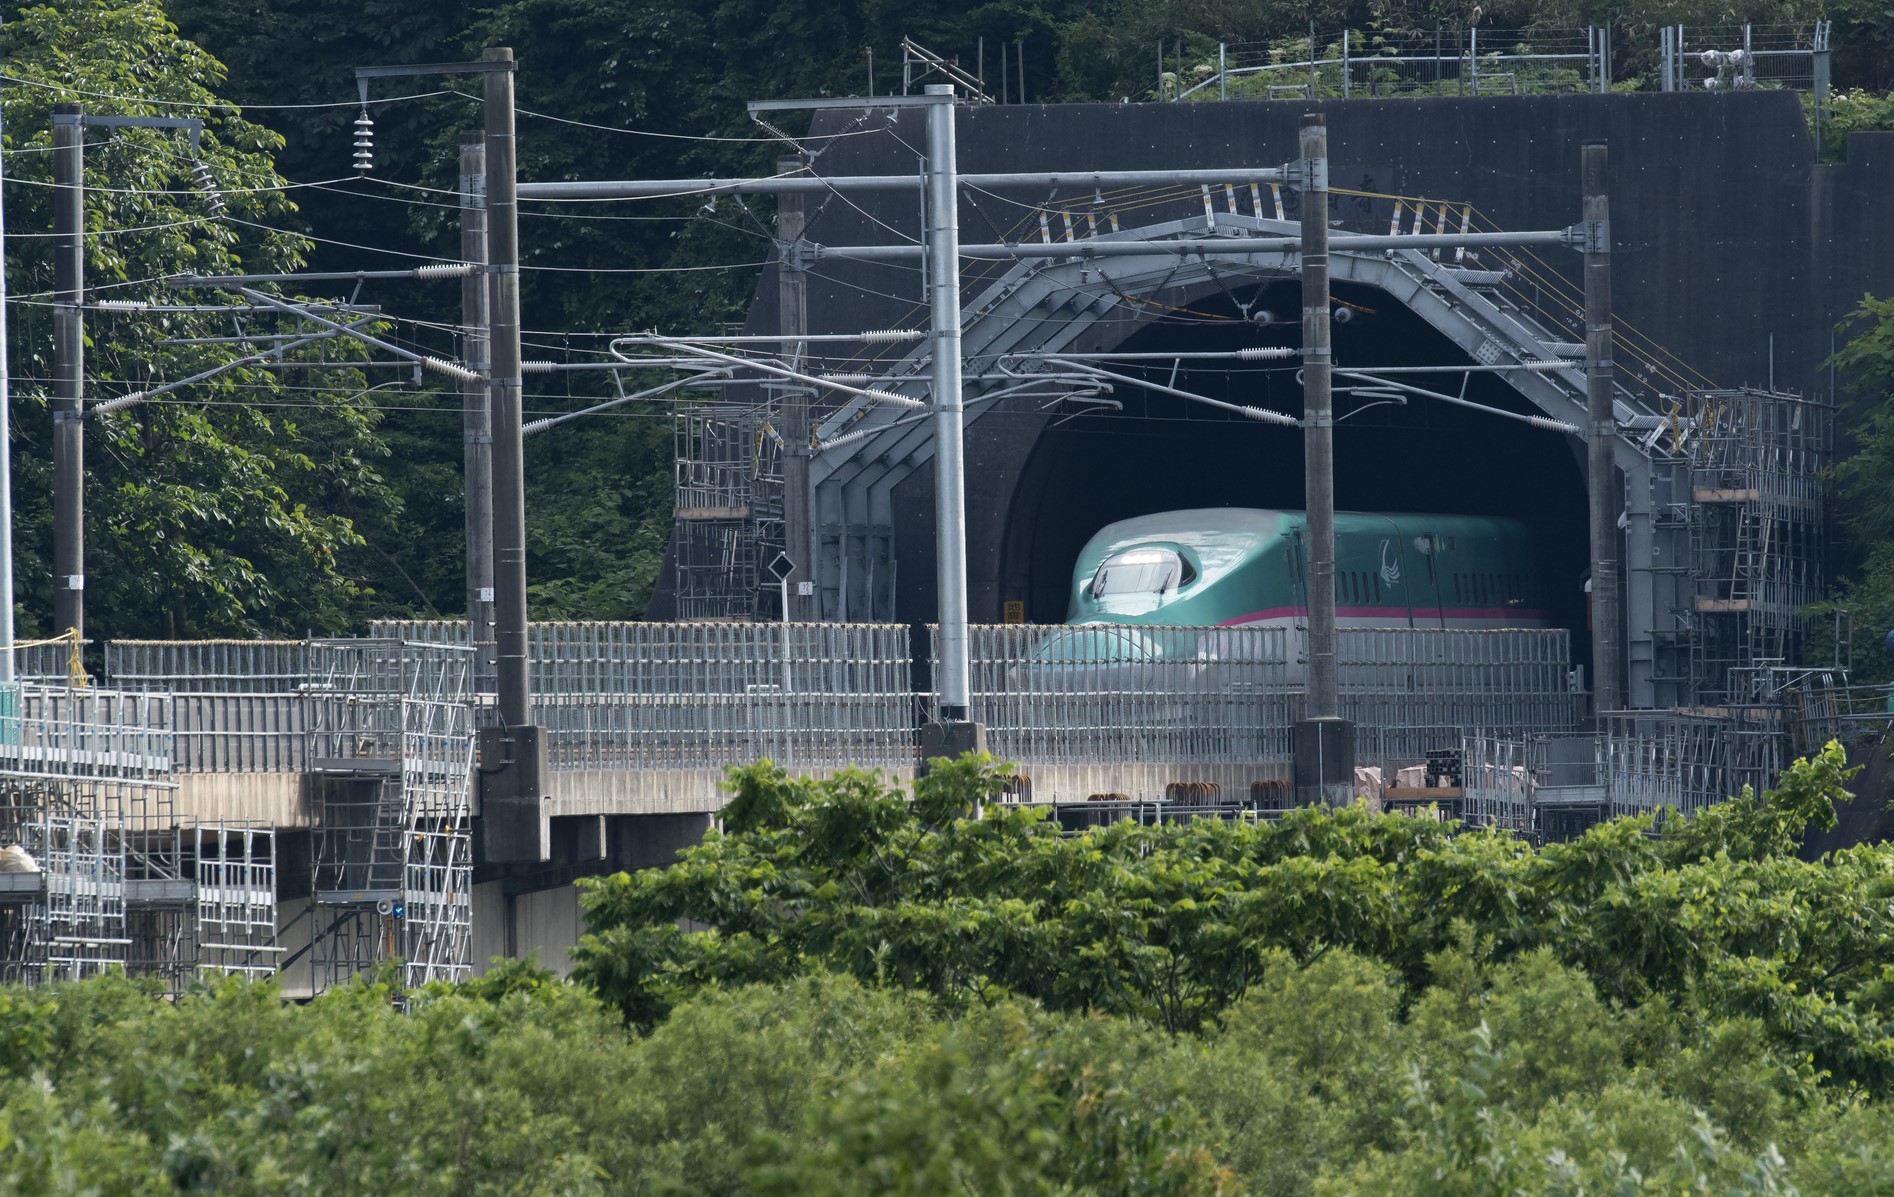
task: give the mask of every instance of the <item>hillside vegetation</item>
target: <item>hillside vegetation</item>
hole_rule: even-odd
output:
[[[1648,820],[1622,820],[1542,850],[1426,820],[1354,810],[1295,812],[1276,824],[1121,825],[1063,838],[1032,812],[980,804],[1001,782],[993,762],[967,758],[902,794],[867,776],[794,783],[767,766],[737,772],[725,827],[671,868],[596,883],[577,985],[511,963],[470,984],[403,995],[366,982],[293,1007],[268,986],[211,980],[172,1005],[117,977],[40,990],[0,989],[0,1192],[926,1194],[1876,1194],[1893,1187],[1894,849],[1862,846],[1809,863],[1792,855],[1801,829],[1827,822],[1845,779],[1838,747],[1792,769],[1778,789],[1651,832]]]

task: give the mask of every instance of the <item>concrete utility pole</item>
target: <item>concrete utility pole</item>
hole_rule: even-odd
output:
[[[1618,521],[1619,489],[1613,457],[1616,437],[1613,370],[1614,334],[1610,308],[1610,228],[1606,178],[1609,148],[1602,142],[1587,142],[1582,148],[1582,218],[1587,232],[1583,258],[1588,412],[1588,463],[1594,711],[1618,710],[1622,704],[1623,648],[1619,585]]]
[[[523,470],[521,341],[513,72],[498,69],[483,74],[487,223],[490,389],[492,447],[498,712],[503,726],[520,728],[531,724],[527,646],[526,561]],[[482,62],[511,62],[514,56],[509,48],[490,48],[482,55]]]
[[[467,610],[471,642],[483,667],[493,662],[491,646],[495,632],[494,605],[492,421],[489,399],[484,381],[463,383],[464,470]],[[460,151],[461,253],[463,261],[479,265],[486,264],[485,155],[484,133],[470,132],[462,135]],[[483,274],[469,274],[462,282],[462,362],[483,373],[488,362],[488,332],[487,277]]]
[[[550,858],[550,816],[546,813],[545,786],[549,772],[545,729],[531,724],[528,631],[522,407],[523,402],[513,61],[511,48],[488,48],[481,63],[505,65],[483,73],[487,234],[488,378],[492,444],[497,712],[501,727],[487,730],[481,740],[482,800],[485,858],[496,861],[542,861]]]
[[[785,595],[799,594],[804,583],[812,586],[809,604],[796,604],[795,615],[820,620],[820,602],[812,593],[817,576],[818,534],[811,478],[810,389],[801,383],[786,383],[780,389],[783,399],[785,551],[793,563],[786,580]],[[799,249],[806,223],[802,192],[792,191],[779,194],[777,222],[779,331],[783,339],[780,346],[782,359],[791,370],[803,371],[807,348],[807,277],[801,263]],[[786,175],[806,170],[807,162],[798,155],[778,159],[777,174]],[[793,618],[786,599],[782,619]]]
[[[15,652],[14,593],[12,530],[10,382],[8,359],[8,339],[7,292],[4,265],[4,212],[0,206],[0,683],[10,684],[16,679]]]
[[[1295,780],[1299,802],[1350,802],[1353,777],[1353,727],[1339,717],[1335,598],[1335,557],[1332,381],[1328,205],[1328,145],[1324,116],[1307,114],[1299,130],[1303,381],[1307,556],[1305,587],[1308,611],[1308,706],[1305,718],[1295,726]]]
[[[76,104],[56,104],[53,119],[55,192],[54,197],[54,391],[52,408],[54,449],[54,630],[75,632],[81,639],[84,634],[84,423],[83,400],[84,340],[83,136],[82,109]]]
[[[1331,330],[1328,237],[1327,137],[1323,116],[1308,115],[1300,130],[1300,152],[1304,173],[1300,211],[1305,478],[1308,549],[1307,593],[1309,638],[1309,714],[1315,718],[1338,715],[1334,578],[1335,560]]]
[[[984,749],[983,729],[971,721],[967,600],[961,330],[954,91],[951,84],[926,85],[926,96],[939,98],[928,109],[925,193],[933,379],[939,613],[941,645],[937,690],[940,696],[940,720],[923,731],[923,759]]]

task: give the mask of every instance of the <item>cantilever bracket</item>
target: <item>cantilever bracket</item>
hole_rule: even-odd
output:
[[[1611,252],[1610,220],[1592,221],[1583,221],[1564,230],[1568,244],[1581,253],[1607,254]]]
[[[1303,183],[1306,175],[1314,179],[1312,187],[1319,190],[1327,190],[1329,182],[1329,168],[1327,159],[1295,159],[1284,164],[1281,169],[1283,175],[1282,184],[1301,190],[1311,189]]]

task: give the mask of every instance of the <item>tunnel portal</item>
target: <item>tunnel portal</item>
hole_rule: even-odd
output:
[[[1160,393],[1120,385],[1111,397],[1124,407],[1051,422],[1040,432],[1020,475],[1007,518],[1001,552],[1004,598],[1023,601],[1029,622],[1060,622],[1066,618],[1072,568],[1084,543],[1103,525],[1134,516],[1187,508],[1230,506],[1300,510],[1304,505],[1302,441],[1296,430],[1261,423]],[[1343,510],[1499,515],[1525,519],[1534,531],[1539,558],[1532,565],[1552,603],[1551,618],[1583,639],[1582,578],[1586,565],[1585,483],[1571,437],[1418,396],[1401,403],[1337,392],[1336,503]],[[1299,283],[1290,279],[1214,293],[1166,311],[1117,346],[1123,352],[1200,352],[1299,343]],[[1337,367],[1460,365],[1466,355],[1421,319],[1374,288],[1338,285],[1334,343]],[[1299,415],[1302,404],[1297,362],[1181,361],[1112,368],[1210,397]],[[1532,409],[1514,389],[1492,375],[1448,373],[1417,379],[1418,384],[1459,396],[1491,407],[1522,413]]]

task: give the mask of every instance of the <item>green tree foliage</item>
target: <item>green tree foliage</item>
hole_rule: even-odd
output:
[[[516,963],[460,988],[412,993],[405,1013],[384,986],[363,984],[290,1006],[270,986],[211,980],[171,1004],[116,976],[43,990],[0,990],[0,1193],[443,1194],[1100,1194],[1232,1197],[1237,1194],[1876,1194],[1894,1181],[1894,1127],[1879,1100],[1822,1083],[1749,1020],[1656,1004],[1619,1008],[1544,947],[1495,963],[1466,939],[1436,956],[1420,986],[1343,947],[1301,963],[1282,950],[1264,953],[1258,982],[1197,1033],[1172,1037],[1140,1020],[1049,1010],[1013,997],[956,1010],[912,992],[817,972],[778,984],[705,989],[644,1034],[631,1034],[595,996]]]
[[[1830,364],[1851,373],[1859,412],[1850,429],[1855,451],[1835,469],[1846,504],[1840,523],[1853,568],[1846,574],[1835,603],[1850,610],[1858,632],[1857,662],[1864,676],[1882,678],[1894,675],[1894,661],[1888,658],[1881,643],[1883,633],[1894,628],[1894,300],[1866,295],[1841,330],[1850,337]]]
[[[227,219],[209,219],[206,198],[189,186],[192,158],[182,132],[87,127],[86,269],[91,298],[167,299],[161,277],[182,272],[284,271],[299,265],[305,242],[274,228],[294,212],[270,160],[281,139],[218,99],[223,67],[176,31],[154,0],[63,0],[19,10],[0,33],[10,81],[4,89],[14,361],[18,572],[28,627],[43,627],[50,610],[51,267],[51,107],[77,101],[92,114],[199,117],[206,122],[200,151],[230,210]],[[356,522],[385,519],[391,510],[375,409],[354,395],[365,385],[354,371],[306,370],[286,389],[269,370],[245,368],[150,404],[87,419],[88,591],[95,631],[117,636],[247,633],[342,627],[354,622],[363,592],[337,556],[360,543]],[[183,345],[179,339],[232,333],[230,321],[192,314],[120,316],[95,312],[88,326],[89,400],[191,375],[241,352],[233,346]]]
[[[1389,968],[1413,995],[1436,975],[1441,954],[1459,951],[1482,965],[1512,963],[1544,950],[1606,999],[1630,1008],[1662,1003],[1707,1016],[1754,1019],[1773,1047],[1835,1080],[1880,1095],[1894,1087],[1894,998],[1883,993],[1882,962],[1894,947],[1894,916],[1877,895],[1894,895],[1894,852],[1862,846],[1809,863],[1793,856],[1804,827],[1830,825],[1848,773],[1838,744],[1790,769],[1772,793],[1740,796],[1691,820],[1672,819],[1654,839],[1649,818],[1606,822],[1575,841],[1533,849],[1503,834],[1457,832],[1447,824],[1349,811],[1293,811],[1278,821],[1249,824],[1208,820],[1149,827],[1126,822],[1065,836],[1038,811],[991,803],[1003,771],[976,757],[935,769],[908,795],[875,776],[852,771],[823,782],[794,779],[769,763],[731,771],[734,798],[725,827],[669,868],[586,883],[591,932],[578,949],[579,971],[636,1024],[655,1025],[671,1007],[710,986],[781,982],[817,967],[926,993],[957,1010],[1024,997],[1054,1010],[1127,1016],[1173,1033],[1201,1031],[1256,988],[1274,960],[1312,961],[1341,948]]]
[[[480,980],[405,994],[368,981],[292,1006],[271,986],[210,978],[173,1003],[119,976],[35,990],[0,986],[0,1194],[145,1193],[1103,1194],[1232,1197],[1236,1194],[1878,1194],[1894,1185],[1887,980],[1894,852],[1867,847],[1808,863],[1792,856],[1797,832],[1828,817],[1849,776],[1833,745],[1760,798],[1747,796],[1653,836],[1647,820],[1623,820],[1539,851],[1431,821],[1352,810],[1295,812],[1275,825],[1118,826],[1060,837],[1040,818],[993,802],[1004,773],[985,757],[941,762],[907,795],[864,773],[811,783],[766,766],[734,771],[725,828],[671,867],[595,886],[581,986],[558,982],[532,962],[498,963]]]

